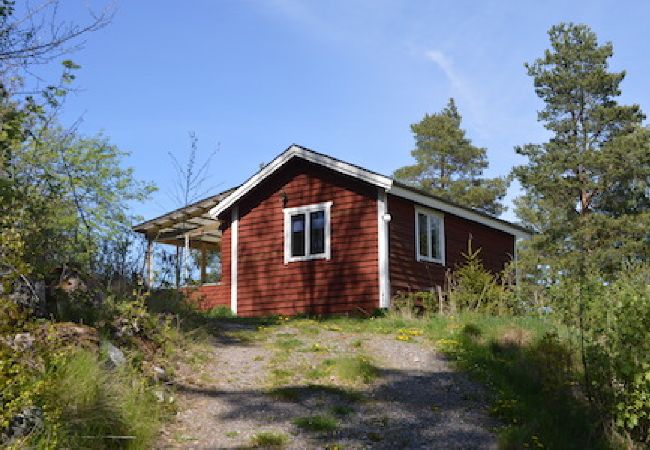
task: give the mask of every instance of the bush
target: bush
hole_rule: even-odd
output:
[[[581,354],[584,390],[590,401],[601,413],[604,427],[615,430],[624,436],[638,442],[650,442],[650,265],[646,264],[629,265],[614,282],[606,282],[597,271],[591,270],[582,280],[563,279],[553,291],[556,302],[578,348],[584,348]]]
[[[461,311],[479,311],[499,315],[512,311],[514,302],[514,293],[507,282],[509,277],[505,271],[498,275],[487,271],[483,265],[479,255],[481,250],[471,251],[471,240],[468,245],[468,252],[463,254],[465,262],[447,275],[447,298],[453,309],[457,309]]]

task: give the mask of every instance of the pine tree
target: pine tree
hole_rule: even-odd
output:
[[[627,259],[647,259],[650,254],[650,131],[642,126],[643,115],[638,105],[621,105],[616,102],[625,72],[609,72],[608,62],[613,54],[612,43],[599,44],[595,33],[587,25],[559,24],[549,30],[551,46],[542,57],[526,67],[534,82],[536,94],[546,103],[544,109],[539,112],[539,119],[552,134],[551,140],[542,144],[529,144],[516,148],[516,152],[528,158],[528,164],[515,168],[514,172],[526,193],[517,203],[517,215],[541,233],[535,247],[564,271],[584,265],[585,261],[603,271],[612,273]]]
[[[461,116],[452,97],[445,108],[440,112],[432,115],[426,114],[422,120],[410,126],[416,142],[416,148],[410,153],[416,160],[415,164],[397,169],[394,173],[395,178],[443,198],[459,204],[472,207],[494,215],[499,214],[505,209],[500,202],[506,193],[508,182],[505,178],[482,179],[483,172],[488,166],[486,149],[474,146],[461,127]]]

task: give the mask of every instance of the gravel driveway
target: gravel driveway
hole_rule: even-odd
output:
[[[164,428],[158,447],[191,448],[249,448],[256,433],[271,432],[286,436],[287,448],[468,449],[496,448],[496,438],[491,429],[499,424],[487,415],[486,391],[466,376],[451,369],[449,363],[421,337],[404,343],[389,335],[334,332],[322,329],[316,334],[299,334],[289,325],[283,325],[253,340],[232,338],[216,340],[211,354],[201,369],[181,371],[177,387],[180,410],[175,421]],[[281,395],[269,385],[269,368],[275,355],[272,344],[278,336],[297,335],[305,345],[329,345],[333,352],[350,352],[359,350],[370,357],[378,370],[378,376],[372,383],[352,389],[293,381],[281,387]],[[337,418],[338,426],[332,431],[304,431],[292,422],[299,417],[328,414],[328,410],[345,413]],[[298,367],[318,355],[298,352],[284,355],[287,365]],[[224,336],[229,337],[229,330],[224,330]]]

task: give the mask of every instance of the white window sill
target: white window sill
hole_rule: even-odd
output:
[[[445,264],[444,260],[440,259],[436,259],[419,256],[417,259],[418,263],[419,262],[436,263],[444,266]]]
[[[308,261],[313,260],[324,259],[328,260],[330,259],[329,255],[323,254],[319,254],[317,255],[312,255],[295,257],[291,257],[286,260],[285,263],[286,264],[293,262]]]

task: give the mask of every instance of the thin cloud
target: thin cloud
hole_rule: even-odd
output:
[[[471,86],[462,75],[459,74],[451,59],[446,54],[441,51],[433,49],[424,52],[425,58],[435,63],[443,73],[448,80],[451,88],[452,96],[457,97],[460,101],[468,109],[469,117],[482,132],[487,132],[487,124],[484,109],[481,104],[481,97]]]

